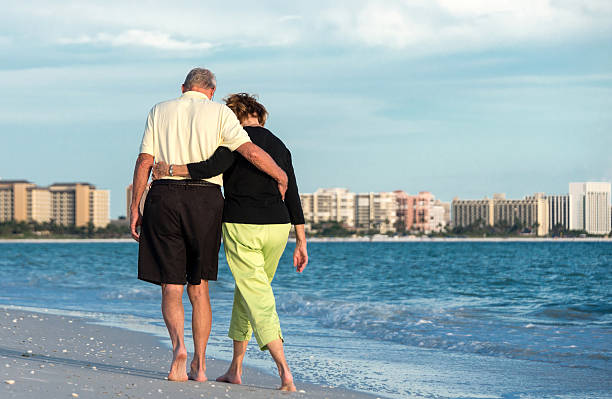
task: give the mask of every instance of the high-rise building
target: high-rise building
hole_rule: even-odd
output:
[[[52,196],[49,189],[41,187],[31,187],[28,191],[29,196],[28,199],[28,220],[30,220],[39,223],[51,222],[53,214],[52,201]]]
[[[540,236],[548,234],[549,230],[549,219],[548,202],[543,194],[538,193],[533,196],[529,196],[519,200],[506,199],[504,194],[495,194],[493,199],[471,200],[464,200],[454,199],[452,203],[452,211],[453,225],[456,227],[460,226],[465,227],[480,223],[490,226],[503,224],[512,225],[519,223],[525,227],[535,229],[536,234]]]
[[[504,199],[495,199],[494,204],[494,223],[497,224],[504,222],[511,226],[518,222],[525,227],[535,229],[536,235],[540,236],[547,235],[549,231],[549,215],[548,202],[544,194],[540,193],[536,193],[535,195],[526,197],[520,200]]]
[[[407,232],[411,230],[414,223],[414,208],[415,196],[410,195],[405,192],[401,190],[397,190],[393,192],[396,199],[396,217],[397,215],[396,229],[399,233],[403,233]]]
[[[355,227],[359,230],[365,231],[370,230],[377,230],[383,234],[396,230],[397,218],[397,206],[396,197],[393,192],[381,192],[379,193],[360,193],[356,195],[355,206]]]
[[[450,215],[450,204],[435,200],[434,194],[424,191],[420,192],[416,195],[411,195],[399,190],[394,192],[396,198],[397,210],[397,222],[398,230],[407,232],[412,231],[417,231],[425,233],[429,233],[433,231],[441,231],[448,224],[447,219]]]
[[[14,221],[21,222],[28,220],[28,189],[36,185],[25,180],[0,180],[0,222]]]
[[[349,227],[355,227],[355,194],[344,188],[327,188],[325,189],[319,189],[313,194],[301,194],[300,196],[305,219],[306,223],[337,222]]]
[[[434,203],[430,211],[430,231],[434,231],[437,232],[441,231],[446,227],[447,223],[446,217],[447,213],[446,207],[442,205],[438,205]]]
[[[94,189],[89,192],[90,199],[89,214],[89,221],[91,221],[95,227],[106,227],[110,222],[110,190],[102,190]]]
[[[415,196],[414,203],[414,222],[411,230],[415,230],[423,232],[429,232],[433,230],[435,226],[431,225],[433,220],[432,209],[434,205],[435,199],[433,195],[430,192],[422,191]]]
[[[570,211],[569,224],[570,230],[584,230],[590,234],[609,234],[611,229],[610,200],[611,184],[607,182],[582,182],[582,183],[569,183],[569,205]]]
[[[569,201],[569,195],[553,195],[547,196],[549,211],[549,226],[551,229],[557,226],[561,226],[568,231],[569,227],[569,216],[570,212]]]
[[[95,186],[85,183],[59,183],[46,187],[39,187],[27,181],[21,180],[17,181],[0,181],[0,222],[7,221],[32,221],[41,223],[53,221],[58,224],[67,225],[86,226],[91,222],[96,227],[104,227],[109,224],[110,214],[110,195],[108,190],[97,190]]]
[[[450,224],[451,222],[451,203],[445,202],[439,201],[441,200],[437,200],[434,202],[434,206],[441,206],[444,210],[444,218],[443,218],[445,226]]]
[[[494,200],[486,198],[481,200],[462,200],[458,198],[454,198],[452,202],[452,223],[454,227],[466,227],[481,223],[485,225],[492,226],[494,225]]]

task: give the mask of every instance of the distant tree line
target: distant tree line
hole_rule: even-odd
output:
[[[130,237],[129,227],[126,223],[122,224],[118,223],[112,223],[103,228],[96,228],[91,222],[87,226],[63,225],[58,224],[53,221],[41,223],[33,222],[23,222],[9,221],[0,223],[0,237],[7,238],[123,238]]]
[[[13,221],[0,223],[0,238],[130,238],[129,226],[124,218],[118,223],[112,223],[103,228],[97,228],[91,223],[86,226],[64,225],[57,224],[53,221],[44,223],[30,222],[17,222]],[[513,237],[529,235],[534,235],[539,225],[525,226],[518,221],[513,224],[501,221],[492,227],[483,221],[478,221],[466,227],[459,226],[455,227],[448,226],[443,231],[426,234],[431,237]],[[310,237],[337,237],[370,236],[381,234],[380,229],[376,228],[358,230],[335,221],[311,224]],[[549,237],[578,237],[593,236],[582,230],[568,230],[562,225],[557,225],[550,228]],[[387,232],[388,236],[401,235],[413,235],[424,236],[423,232],[411,232],[400,229],[396,232]]]
[[[449,227],[444,231],[438,234],[440,236],[493,237],[512,237],[530,235],[535,235],[539,225],[538,223],[528,226],[523,224],[518,220],[511,224],[503,220],[492,226],[482,220],[479,220],[468,226],[463,226]],[[568,230],[561,224],[557,224],[550,229],[548,236],[555,237],[568,237],[566,238],[592,236],[583,230]]]
[[[388,235],[393,236],[397,235],[402,236],[411,235],[437,237],[506,237],[535,236],[539,225],[538,223],[528,226],[524,225],[518,220],[511,224],[503,220],[492,226],[482,220],[480,220],[468,226],[462,226],[452,227],[450,225],[438,232],[432,232],[427,234],[417,231],[406,231],[401,224],[396,225],[396,231],[385,233]],[[326,222],[315,223],[311,225],[309,236],[314,237],[336,237],[369,236],[381,234],[380,229],[374,228],[367,230],[358,230],[335,221],[324,221]],[[566,238],[592,236],[583,230],[569,230],[560,224],[552,227],[548,235],[551,237],[568,237]]]

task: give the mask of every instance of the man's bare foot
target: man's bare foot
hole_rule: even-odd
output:
[[[285,383],[277,390],[283,391],[294,392],[298,391],[297,390],[293,382],[288,382],[290,383]]]
[[[188,376],[189,380],[197,381],[199,382],[203,382],[208,381],[207,377],[205,373],[205,370],[201,369],[197,371],[193,368],[191,368],[190,373],[189,371]]]
[[[170,371],[168,375],[168,380],[171,381],[183,382],[188,380],[188,377],[186,371],[187,352],[185,348],[177,348],[173,354],[173,359]]]
[[[216,379],[217,382],[224,382],[234,384],[241,384],[241,375],[240,373],[236,373],[229,370],[224,374]]]

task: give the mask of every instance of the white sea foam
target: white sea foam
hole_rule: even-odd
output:
[[[429,324],[433,324],[433,322],[428,320],[422,319],[419,320],[419,321],[414,324],[416,325]]]

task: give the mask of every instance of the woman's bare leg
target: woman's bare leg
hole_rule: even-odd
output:
[[[238,341],[234,340],[233,343],[234,350],[233,351],[233,358],[231,363],[226,373],[215,380],[221,382],[226,382],[234,384],[241,384],[242,366],[248,344],[249,341]]]
[[[278,390],[287,391],[296,391],[296,388],[293,382],[293,378],[286,360],[284,353],[283,343],[281,339],[277,339],[267,344],[267,346],[277,366],[281,380],[281,386]]]

